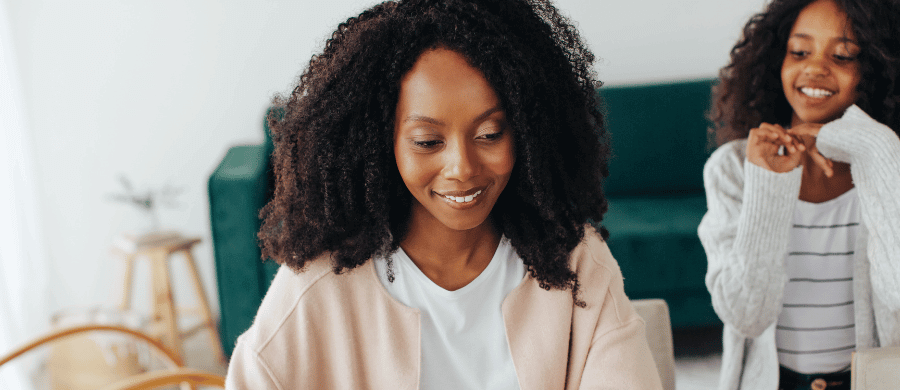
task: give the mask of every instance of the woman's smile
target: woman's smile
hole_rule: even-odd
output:
[[[455,208],[466,209],[470,207],[474,207],[480,200],[479,196],[484,192],[484,189],[476,189],[478,190],[461,191],[457,191],[435,192],[435,194],[443,198]]]

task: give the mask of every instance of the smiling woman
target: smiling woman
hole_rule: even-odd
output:
[[[513,138],[498,97],[480,71],[471,67],[462,55],[442,47],[424,52],[413,67],[403,78],[396,113],[396,122],[394,134],[394,149],[399,173],[414,199],[409,223],[425,228],[422,224],[430,223],[422,219],[431,217],[450,230],[480,229],[479,235],[486,233],[485,228],[490,229],[487,217],[509,180],[515,159]]]
[[[584,47],[576,30],[549,2],[538,0],[405,0],[384,2],[338,26],[321,55],[314,56],[291,95],[277,101],[285,107],[284,118],[272,118],[276,187],[273,199],[261,212],[265,220],[259,235],[265,256],[282,263],[251,328],[239,338],[229,367],[228,388],[272,388],[564,389],[615,387],[653,389],[661,387],[640,320],[624,293],[622,276],[603,239],[607,235],[587,223],[600,222],[607,205],[601,189],[609,152],[592,69],[593,55]]]
[[[398,170],[405,185],[413,196],[407,234],[401,245],[420,270],[438,285],[452,291],[468,284],[484,270],[501,238],[489,216],[509,180],[515,160],[513,137],[496,93],[480,71],[471,67],[462,55],[443,47],[425,51],[402,80],[396,115],[394,149]],[[476,253],[460,256],[444,245],[455,241],[471,245]],[[435,241],[432,237],[446,237],[441,242]]]

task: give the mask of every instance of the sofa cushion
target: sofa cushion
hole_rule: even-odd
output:
[[[625,281],[625,290],[630,299],[664,298],[670,306],[673,328],[717,324],[718,320],[712,309],[711,300],[704,284],[705,271],[707,267],[705,254],[697,235],[697,227],[706,210],[705,196],[700,193],[689,196],[675,197],[645,197],[611,198],[603,223],[610,231],[609,248],[620,265]]]

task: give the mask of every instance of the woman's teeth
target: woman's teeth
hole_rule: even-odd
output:
[[[800,90],[803,94],[808,96],[817,98],[826,97],[833,95],[833,92],[827,90],[807,87],[800,88]]]
[[[478,191],[472,195],[467,196],[463,197],[456,197],[454,196],[444,195],[445,197],[446,198],[457,203],[465,203],[470,202],[476,197],[482,193],[482,191],[480,190]]]

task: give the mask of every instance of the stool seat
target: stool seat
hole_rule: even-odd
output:
[[[176,232],[155,232],[132,238],[124,237],[116,242],[115,249],[122,254],[125,262],[125,275],[122,299],[120,307],[124,312],[130,309],[132,297],[132,285],[135,261],[145,259],[150,262],[152,297],[152,314],[148,333],[157,339],[179,357],[183,359],[183,340],[204,329],[208,331],[211,348],[221,362],[225,361],[217,325],[213,318],[201,279],[192,254],[192,248],[202,240],[196,237],[185,237]],[[180,309],[176,307],[171,286],[170,261],[178,253],[185,261],[193,283],[199,306],[192,309]],[[200,317],[200,324],[186,331],[179,330],[178,317],[189,312]]]

